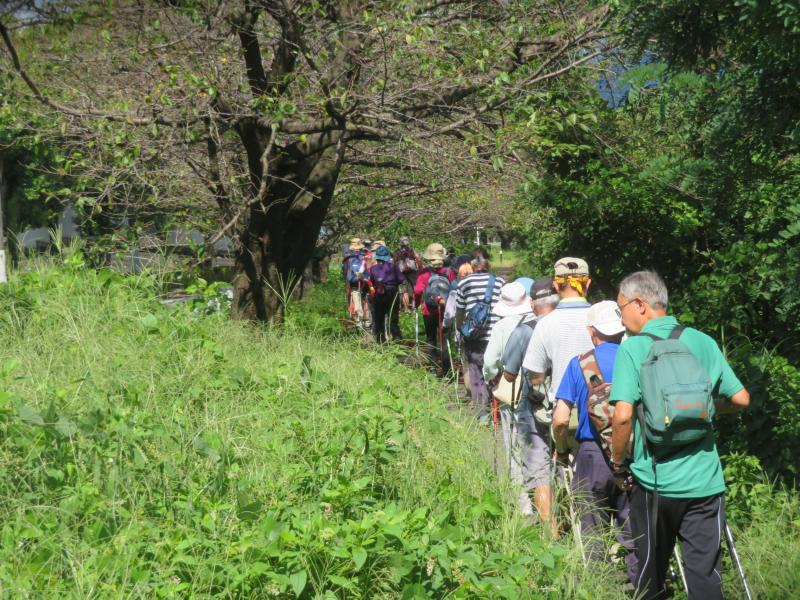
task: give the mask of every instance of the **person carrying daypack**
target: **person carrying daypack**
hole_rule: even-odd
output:
[[[378,246],[374,254],[376,264],[369,269],[369,280],[372,286],[373,330],[377,342],[385,342],[387,326],[391,333],[392,339],[398,340],[402,337],[398,321],[399,301],[398,293],[400,286],[406,281],[397,264],[391,262],[391,254],[385,246]]]
[[[443,375],[447,372],[449,365],[443,331],[443,315],[448,296],[450,292],[449,285],[454,279],[455,275],[453,271],[444,267],[443,262],[445,251],[443,246],[437,243],[433,243],[428,245],[423,255],[429,266],[425,267],[418,275],[414,289],[415,305],[421,308],[425,334],[430,356],[440,367]]]
[[[365,278],[364,247],[362,241],[358,238],[352,238],[342,262],[342,273],[348,293],[348,311],[354,321],[360,324],[364,322],[366,318],[364,306],[365,302]]]
[[[639,563],[637,597],[652,599],[663,597],[669,560],[678,538],[684,559],[688,598],[713,600],[723,598],[721,571],[721,538],[726,529],[724,506],[725,483],[712,424],[714,415],[733,413],[749,406],[750,396],[734,373],[714,340],[700,331],[680,325],[674,317],[667,315],[668,293],[665,284],[654,271],[638,271],[621,280],[617,300],[622,321],[631,336],[621,345],[615,361],[610,399],[615,408],[612,429],[612,470],[619,486],[624,487],[632,474],[630,521]],[[632,460],[628,455],[626,446],[632,430],[634,438]]]
[[[541,521],[548,526],[552,536],[556,537],[556,528],[551,509],[551,460],[549,427],[549,416],[543,406],[545,385],[531,386],[522,365],[525,354],[534,330],[543,319],[554,310],[557,303],[552,297],[552,279],[542,278],[532,284],[530,298],[535,320],[524,319],[511,333],[504,347],[500,361],[502,368],[501,377],[520,398],[512,408],[508,403],[499,407],[504,439],[509,449],[511,480],[522,488],[518,503],[524,514],[532,514],[534,506]],[[491,378],[493,370],[484,366],[484,373]],[[492,393],[498,398],[499,385]],[[493,335],[500,322],[491,330]],[[518,285],[525,285],[518,279]],[[487,357],[491,351],[487,348]]]
[[[626,557],[627,574],[631,586],[636,584],[638,573],[638,563],[629,524],[629,494],[617,486],[609,465],[610,449],[611,417],[613,410],[608,401],[614,364],[625,330],[618,314],[619,308],[615,301],[602,301],[593,305],[587,312],[587,324],[594,348],[572,359],[569,363],[556,393],[557,403],[553,415],[553,430],[557,460],[562,466],[567,466],[569,453],[568,432],[571,410],[577,407],[578,423],[575,435],[578,445],[573,464],[572,489],[580,511],[580,528],[588,560],[601,561],[605,550],[600,534],[613,518],[616,525],[617,541],[629,551]]]
[[[404,309],[409,309],[409,300],[413,295],[416,284],[416,280],[423,267],[422,258],[418,252],[410,246],[410,237],[404,236],[399,239],[400,248],[394,253],[392,258],[394,263],[397,264],[406,281],[404,286],[403,305]]]
[[[537,476],[534,470],[536,446],[532,437],[525,429],[521,418],[530,413],[527,401],[526,387],[516,373],[509,383],[501,380],[505,369],[503,359],[511,339],[518,329],[526,329],[529,335],[535,324],[536,316],[533,311],[533,303],[523,284],[516,281],[503,286],[500,299],[492,310],[501,319],[493,326],[484,355],[483,374],[486,382],[498,382],[492,392],[495,397],[494,406],[498,411],[504,441],[508,454],[509,477],[518,489],[518,509],[525,517],[533,517],[533,507],[529,493],[534,491]],[[514,346],[519,354],[523,354],[529,338],[524,336]],[[547,479],[548,463],[544,461],[543,470]],[[507,391],[511,383],[510,395]]]
[[[488,272],[490,263],[480,255],[471,262],[474,273],[463,278],[458,284],[456,292],[456,326],[460,334],[469,372],[470,392],[471,400],[479,421],[488,423],[490,419],[490,391],[483,375],[483,361],[491,330],[500,317],[492,312],[492,308],[499,300],[505,280]]]

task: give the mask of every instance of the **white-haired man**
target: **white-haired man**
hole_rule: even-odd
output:
[[[617,300],[622,321],[631,336],[621,346],[615,361],[610,401],[614,406],[611,467],[620,486],[632,474],[635,482],[631,494],[630,522],[639,561],[638,597],[654,599],[663,597],[666,572],[676,539],[680,540],[685,566],[689,598],[711,600],[723,598],[721,572],[721,535],[725,525],[724,498],[725,484],[712,425],[713,414],[733,413],[749,406],[750,395],[737,378],[714,340],[700,331],[680,325],[674,317],[667,315],[668,293],[664,281],[653,271],[638,271],[621,280]],[[634,434],[632,463],[625,455],[632,429]]]

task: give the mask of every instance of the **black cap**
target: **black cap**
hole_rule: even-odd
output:
[[[534,284],[531,291],[531,297],[535,300],[545,298],[556,293],[553,287],[553,282],[552,278],[546,277],[535,280]]]

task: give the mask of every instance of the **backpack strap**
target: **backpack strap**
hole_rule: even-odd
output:
[[[653,334],[644,332],[641,332],[637,335],[648,337],[652,339],[654,341],[660,341],[664,339]]]
[[[686,328],[685,326],[681,325],[676,325],[671,332],[667,338],[663,338],[650,333],[645,332],[641,332],[637,335],[645,336],[650,338],[654,341],[661,341],[665,339],[675,340],[678,339]]]
[[[591,392],[592,388],[597,387],[591,383],[591,378],[596,375],[600,380],[600,384],[605,383],[604,378],[598,364],[594,348],[579,356],[579,364],[587,386],[587,389]]]
[[[668,338],[668,339],[673,340],[677,340],[681,335],[686,328],[682,325],[676,325],[678,326],[674,327]]]
[[[485,304],[491,305],[491,301],[493,296],[494,288],[495,281],[496,279],[494,274],[490,274],[489,277],[483,300]]]

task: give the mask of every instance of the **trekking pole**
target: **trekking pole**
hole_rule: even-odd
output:
[[[419,312],[415,303],[413,304],[415,319],[415,350],[417,358],[419,358]]]
[[[689,590],[687,581],[681,552],[678,544],[676,544],[674,548],[674,555],[675,561],[677,565],[679,574],[685,591],[688,597]]]
[[[509,459],[508,474],[510,481],[512,478],[512,464],[514,448],[514,435],[515,413],[515,390],[516,378],[512,384],[512,390],[510,414],[509,433]],[[500,374],[502,378],[504,375]]]
[[[390,306],[388,317],[385,320],[384,332],[385,338],[388,340],[390,334],[394,311],[400,294],[396,294]],[[399,325],[399,314],[398,316],[398,327]]]
[[[497,453],[497,430],[498,426],[497,421],[498,409],[497,402],[496,398],[493,398],[492,422],[493,424],[493,467],[495,476],[498,476]]]
[[[579,521],[577,519],[577,512],[574,503],[574,498],[572,494],[570,479],[571,479],[567,472],[571,473],[567,467],[557,467],[561,473],[562,480],[566,490],[568,505],[572,530],[582,558],[585,560],[584,549]]]
[[[735,564],[742,580],[744,595],[747,600],[752,600],[752,596],[738,552],[735,543],[732,531],[726,519],[725,528],[725,535],[729,550]]]
[[[449,337],[445,338],[447,352],[449,357],[450,371],[454,374],[455,392],[456,401],[458,402],[458,382],[459,376],[452,359],[451,346]]]
[[[443,329],[441,308],[437,301],[438,332],[438,348],[440,356],[440,361],[443,357],[441,356],[443,344]],[[443,359],[441,363],[443,366]]]

